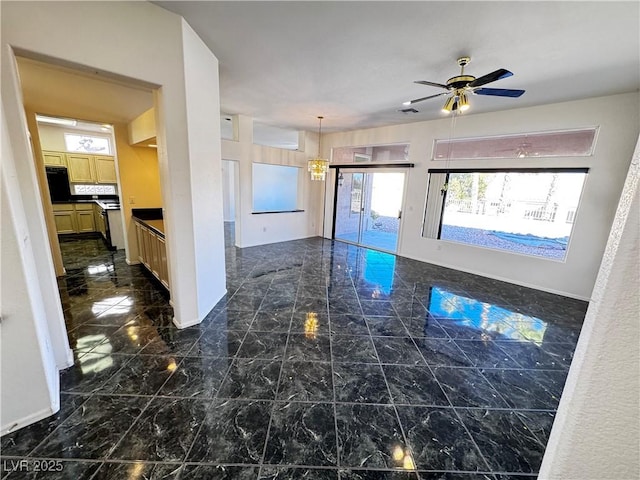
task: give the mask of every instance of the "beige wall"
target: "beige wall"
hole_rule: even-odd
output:
[[[125,238],[126,258],[129,263],[138,263],[138,252],[136,239],[135,226],[131,217],[131,209],[136,208],[159,208],[163,206],[157,150],[149,147],[136,147],[129,145],[127,125],[123,124],[114,124],[114,131],[117,155],[116,160],[118,173],[121,204],[121,210],[123,215]]]
[[[320,231],[321,213],[324,206],[322,202],[322,192],[325,187],[325,182],[311,181],[306,167],[307,162],[313,155],[305,152],[317,152],[318,135],[306,132],[300,144],[306,151],[295,151],[253,144],[253,119],[246,116],[237,116],[235,125],[238,136],[238,141],[222,140],[222,159],[238,162],[236,183],[239,190],[236,194],[235,231],[236,246],[241,248],[316,236]],[[301,168],[303,177],[299,184],[298,194],[303,211],[254,215],[252,209],[253,162],[278,165],[294,166]]]
[[[407,169],[408,175],[398,251],[399,255],[517,284],[572,297],[588,300],[591,294],[640,127],[640,98],[636,92],[604,97],[482,114],[458,116],[455,125],[454,138],[599,127],[594,155],[579,157],[451,160],[450,168],[545,168],[560,167],[589,169],[566,258],[563,262],[421,237],[429,168],[444,168],[446,162],[432,160],[432,150],[435,139],[447,139],[451,134],[451,118],[323,135],[323,154],[327,156],[336,147],[409,143],[409,162],[415,163],[415,168]],[[325,236],[331,236],[333,185],[335,178],[331,178],[327,191],[327,215],[325,219]]]

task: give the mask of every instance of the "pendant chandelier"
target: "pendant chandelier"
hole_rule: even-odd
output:
[[[308,161],[308,170],[311,174],[311,180],[318,181],[324,181],[329,167],[329,160],[321,158],[321,125],[323,117],[318,115],[319,123],[318,150],[318,154],[315,158]]]

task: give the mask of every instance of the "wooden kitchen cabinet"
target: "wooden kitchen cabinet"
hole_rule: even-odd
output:
[[[89,203],[74,204],[72,203],[67,203],[63,204],[53,204],[54,219],[57,233],[62,234],[83,233],[96,231],[96,227],[93,204]]]
[[[101,233],[105,240],[107,235],[106,230],[106,225],[104,217],[102,214],[103,210],[101,207],[96,204],[94,206],[95,230],[96,231]]]
[[[117,178],[114,158],[109,156],[99,156],[83,154],[71,154],[67,153],[66,158],[68,166],[70,183],[77,183],[117,184]]]
[[[169,278],[165,239],[162,235],[144,225],[136,220],[135,225],[138,249],[139,254],[138,259],[162,284],[165,288],[169,289]]]
[[[78,233],[95,232],[96,228],[93,210],[85,210],[81,211],[76,211],[76,221]]]
[[[54,211],[54,221],[56,226],[56,230],[58,234],[65,234],[76,233],[77,229],[76,222],[76,216],[74,210],[70,211]]]
[[[61,166],[67,166],[65,153],[61,152],[43,151],[42,153],[43,157],[44,165]]]
[[[159,278],[161,282],[165,287],[165,288],[169,289],[168,263],[166,251],[166,247],[165,238],[158,236],[159,250],[159,261],[160,267],[159,274]]]
[[[97,183],[110,184],[117,184],[117,178],[115,166],[115,162],[113,157],[101,156],[93,156],[94,164],[94,168],[95,178]]]
[[[66,154],[66,157],[68,166],[69,180],[73,183],[95,183],[95,177],[93,171],[93,165],[92,156],[84,154]]]

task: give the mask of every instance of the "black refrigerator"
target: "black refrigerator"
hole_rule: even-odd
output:
[[[70,186],[67,168],[62,166],[46,166],[47,181],[49,186],[50,195],[52,202],[60,202],[69,201],[71,198]]]

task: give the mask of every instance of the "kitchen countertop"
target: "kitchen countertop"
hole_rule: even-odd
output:
[[[133,217],[135,221],[141,224],[146,226],[151,229],[159,235],[160,235],[164,238],[165,236],[164,223],[162,219],[144,220],[137,217]]]
[[[67,204],[86,203],[94,203],[96,204],[105,210],[120,210],[120,206],[119,202],[111,200],[89,199],[70,199],[72,200],[60,201],[52,201],[53,205]]]

